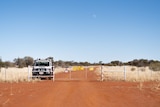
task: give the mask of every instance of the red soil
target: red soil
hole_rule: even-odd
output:
[[[108,81],[104,82],[96,81],[56,81],[54,82],[50,80],[51,81],[45,81],[44,79],[44,81],[32,83],[7,83],[0,83],[0,107],[160,107],[160,90],[153,88],[154,84],[157,84],[155,83],[143,83],[143,84],[140,89],[139,87],[139,83],[124,82]],[[79,72],[75,72],[73,76],[79,75]],[[95,76],[95,74],[90,74],[91,76]]]

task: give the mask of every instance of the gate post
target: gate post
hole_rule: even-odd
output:
[[[55,72],[53,70],[53,83],[55,79]]]
[[[6,81],[6,70],[7,68],[5,66],[5,83]]]
[[[102,65],[104,64],[101,64],[101,81],[103,81],[103,77],[104,77],[103,73],[102,69],[103,71],[103,66]]]
[[[150,80],[152,80],[152,70],[150,70],[150,74],[151,72],[150,76]]]
[[[28,64],[28,81],[30,81],[30,66]]]
[[[88,66],[87,65],[85,70],[86,72],[86,79],[87,81],[88,73],[88,69],[87,71]]]
[[[53,67],[53,78],[52,79],[54,83],[55,80],[55,69],[56,69],[54,65]]]
[[[71,81],[71,70],[69,70],[69,78]],[[72,69],[72,68],[71,67],[71,69]]]

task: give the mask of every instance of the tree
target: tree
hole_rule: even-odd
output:
[[[149,64],[148,60],[144,59],[140,59],[138,65],[138,67],[144,67],[149,65]]]
[[[9,61],[7,61],[3,62],[3,63],[6,68],[10,67],[14,67],[14,63]]]
[[[17,64],[18,68],[22,68],[26,66],[25,63],[24,59],[22,58],[16,58],[15,57],[14,62],[16,66]]]
[[[111,65],[114,66],[122,66],[124,64],[122,62],[118,61],[111,61]]]
[[[28,56],[27,56],[23,58],[25,65],[26,66],[33,65],[34,61],[34,59],[32,57]]]
[[[16,58],[13,60],[16,66],[17,65],[19,68],[28,67],[29,65],[33,65],[34,61],[34,59],[33,58],[29,56],[25,56],[24,58]]]
[[[90,63],[86,61],[87,62],[84,62],[85,67],[86,66],[89,66],[90,64]]]

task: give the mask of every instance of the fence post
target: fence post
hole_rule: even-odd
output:
[[[150,70],[151,72],[151,78],[152,76],[152,70]]]
[[[88,66],[87,65],[85,70],[86,72],[86,80],[88,76],[88,69],[87,71]]]
[[[152,70],[150,70],[151,74],[150,76],[150,80],[152,80]]]
[[[6,81],[6,70],[7,68],[5,66],[5,83]]]
[[[55,74],[53,70],[53,79],[52,79],[54,83],[55,78]]]
[[[69,78],[71,81],[71,70],[69,70]],[[72,67],[71,69],[73,69]]]
[[[138,69],[138,80],[140,77],[139,66]]]
[[[103,74],[103,70],[102,72],[103,66],[101,64],[101,81],[103,81],[103,76],[104,78]]]
[[[30,81],[30,66],[28,66],[28,81]]]
[[[124,65],[124,79],[126,82],[126,67]]]

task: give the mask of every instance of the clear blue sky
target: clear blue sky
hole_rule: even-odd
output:
[[[30,56],[34,58],[45,58],[49,56],[53,56],[55,60],[75,61],[79,61],[100,62],[98,61],[109,62],[115,60],[124,61],[122,62],[130,61],[134,59],[147,59],[160,60],[160,0],[0,0],[0,55],[3,61],[13,61],[13,59],[19,57]]]

